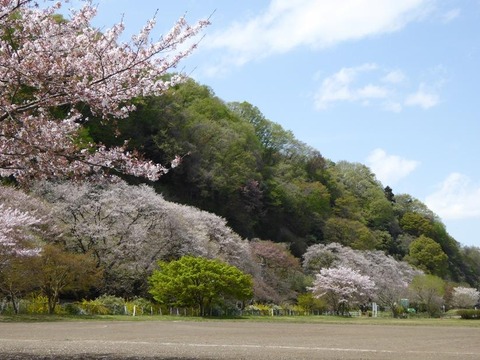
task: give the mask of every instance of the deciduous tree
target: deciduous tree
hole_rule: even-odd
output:
[[[155,19],[150,20],[142,30],[127,43],[120,43],[120,38],[124,30],[124,24],[120,23],[103,32],[91,27],[91,20],[96,16],[96,9],[88,1],[79,11],[73,11],[67,21],[54,15],[62,5],[62,1],[44,9],[35,8],[33,0],[6,0],[1,2],[0,17],[0,176],[12,176],[23,183],[35,178],[56,178],[62,176],[74,177],[105,169],[115,169],[135,175],[156,179],[167,170],[164,166],[141,160],[137,154],[124,152],[123,147],[107,148],[79,142],[78,132],[82,123],[87,120],[86,112],[101,117],[106,121],[116,118],[124,118],[135,108],[130,101],[135,97],[161,94],[180,79],[177,75],[166,82],[163,76],[174,67],[196,47],[196,41],[189,46],[181,47],[208,25],[208,21],[200,21],[193,26],[188,25],[184,17],[180,18],[169,32],[156,41],[152,41]]]
[[[56,239],[61,232],[51,217],[48,205],[32,196],[26,194],[22,191],[11,186],[0,185],[0,270],[3,263],[8,262],[9,256],[26,255],[36,255],[43,239],[48,238],[52,240]]]
[[[290,301],[296,298],[299,291],[303,291],[304,276],[302,273],[300,264],[298,258],[294,257],[289,250],[287,244],[279,243],[275,243],[271,241],[262,241],[258,239],[254,239],[250,244],[253,258],[255,262],[259,264],[259,270],[258,275],[254,277],[255,287],[255,300],[263,302],[270,302],[281,303],[285,301]]]
[[[202,316],[207,315],[207,311],[216,305],[220,305],[227,299],[240,301],[249,300],[253,296],[251,276],[245,274],[235,267],[217,260],[212,260],[199,257],[185,256],[178,260],[169,262],[158,262],[158,268],[149,279],[151,287],[150,292],[156,301],[172,306],[197,306]]]
[[[372,298],[381,305],[391,307],[394,316],[400,315],[396,311],[399,300],[407,296],[407,289],[408,285],[416,275],[422,274],[422,272],[414,269],[405,262],[398,261],[392,257],[386,255],[381,251],[368,251],[354,250],[350,248],[341,246],[340,244],[333,243],[328,245],[317,244],[310,247],[305,254],[303,265],[305,270],[309,273],[315,273],[324,268],[337,267],[342,266],[357,270],[363,275],[369,276],[375,283],[376,287],[375,291],[372,295]]]
[[[419,275],[414,278],[409,286],[412,302],[416,302],[419,306],[419,311],[426,311],[431,316],[437,316],[440,312],[444,301],[443,297],[445,292],[445,282],[439,277],[432,275]]]
[[[37,278],[38,272],[36,267],[32,265],[32,260],[30,256],[9,255],[8,260],[3,265],[0,272],[0,292],[10,299],[14,312],[18,313],[19,308],[18,305],[18,301],[21,297],[38,288],[38,283]]]
[[[371,280],[369,276],[361,275],[358,271],[345,267],[339,267],[337,268],[331,268],[323,269],[316,276],[311,291],[319,298],[325,298],[334,312],[338,314],[344,314],[350,306],[360,304],[367,301],[373,293],[375,289],[375,283]]]
[[[432,239],[423,235],[412,242],[409,247],[409,254],[406,259],[412,264],[425,271],[434,275],[443,276],[447,270],[448,262],[448,256],[443,251],[440,245]]]
[[[474,288],[462,287],[454,287],[453,290],[452,299],[452,303],[455,307],[460,308],[471,308],[477,304],[480,300],[480,292]]]
[[[146,290],[146,280],[158,260],[175,260],[185,255],[190,255],[221,259],[246,271],[252,268],[252,261],[247,241],[242,239],[227,226],[225,219],[190,206],[185,206],[166,201],[149,186],[131,186],[121,182],[111,184],[73,184],[69,183],[61,184],[42,183],[37,186],[34,191],[53,204],[54,216],[64,224],[66,236],[63,240],[68,251],[85,253],[91,252],[99,265],[105,269],[105,292],[121,296],[142,295]]]
[[[75,254],[66,252],[59,247],[52,245],[45,245],[39,255],[30,259],[30,263],[33,268],[37,270],[36,279],[39,287],[48,300],[48,309],[50,314],[54,313],[55,307],[57,304],[61,293],[65,291],[83,291],[91,289],[99,285],[102,274],[102,270],[97,268],[94,260],[91,254]]]

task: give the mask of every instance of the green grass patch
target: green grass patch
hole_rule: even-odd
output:
[[[250,322],[266,322],[289,323],[318,324],[339,324],[362,325],[419,326],[451,326],[480,327],[480,321],[469,321],[457,318],[418,318],[396,319],[389,317],[379,317],[375,318],[367,317],[316,316],[253,316],[231,317],[191,317],[187,316],[153,315],[132,316],[122,315],[43,315],[4,315],[0,316],[0,322],[48,322],[71,321],[174,321],[227,321]]]

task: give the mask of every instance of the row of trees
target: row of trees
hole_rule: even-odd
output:
[[[35,212],[36,224],[16,225],[10,233],[22,240],[30,256],[9,251],[4,247],[0,280],[0,288],[13,302],[33,291],[41,291],[49,300],[49,306],[52,312],[60,295],[75,298],[110,294],[126,298],[154,296],[169,306],[191,306],[192,299],[199,299],[185,291],[195,285],[212,294],[222,295],[220,299],[206,297],[200,306],[201,313],[209,313],[206,309],[232,298],[279,304],[300,302],[308,289],[328,302],[332,311],[339,313],[373,300],[392,310],[395,317],[401,314],[400,299],[411,298],[425,311],[439,310],[442,304],[455,305],[451,293],[458,284],[446,284],[440,278],[430,275],[441,282],[434,298],[427,300],[420,296],[422,287],[412,292],[415,279],[425,277],[424,272],[379,250],[355,250],[337,243],[311,245],[301,260],[292,255],[287,245],[258,239],[244,240],[227,226],[224,219],[193,207],[168,202],[146,185],[134,186],[122,182],[97,184],[87,183],[80,184],[40,182],[33,189],[37,197],[27,196],[24,192],[5,186],[0,186],[0,197],[11,203],[18,203],[17,212],[24,216]],[[253,290],[243,297],[233,292],[226,296],[226,289],[243,291],[247,286],[212,280],[224,289],[206,287],[200,282],[190,286],[184,282],[210,278],[195,265],[192,259],[217,259],[238,269],[231,278],[242,279],[243,273],[251,279]],[[151,293],[148,278],[156,272],[157,283],[162,284],[164,292]],[[183,277],[167,280],[180,267],[186,271]],[[215,267],[207,272],[229,273],[216,263]],[[170,266],[178,259],[185,259],[170,271]],[[187,298],[175,294],[183,289]],[[158,275],[158,260],[164,273]]]
[[[55,14],[63,2],[41,10],[31,0],[7,0],[0,3],[0,175],[3,183],[22,187],[0,186],[0,260],[3,288],[9,288],[9,274],[21,274],[23,262],[32,264],[39,276],[49,272],[42,262],[55,244],[59,260],[66,254],[88,257],[102,273],[100,284],[90,291],[126,296],[148,294],[148,281],[158,260],[169,261],[188,255],[220,259],[253,276],[254,298],[260,301],[291,301],[309,285],[308,278],[332,268],[350,268],[374,280],[378,293],[391,301],[414,278],[412,266],[426,273],[454,282],[477,287],[480,276],[480,252],[475,248],[462,248],[447,232],[443,224],[424,204],[408,195],[395,195],[390,187],[384,188],[365,165],[343,161],[335,164],[262,115],[259,109],[247,103],[226,103],[216,97],[211,89],[180,76],[167,73],[195,48],[195,36],[209,24],[207,20],[190,27],[182,17],[169,32],[155,41],[151,41],[155,20],[150,21],[128,44],[119,42],[124,27],[121,23],[102,33],[89,24],[96,11],[88,2],[67,20]],[[52,291],[43,286],[42,291],[56,303],[61,289]],[[370,261],[369,269],[361,268]]]
[[[162,96],[143,99],[137,106],[137,111],[114,128],[94,119],[86,125],[91,138],[113,147],[128,140],[132,148],[142,149],[146,157],[164,163],[176,153],[183,154],[182,166],[167,174],[151,185],[168,200],[191,205],[224,217],[235,232],[245,238],[260,238],[288,244],[294,255],[300,259],[310,245],[334,242],[357,249],[383,251],[399,260],[403,259],[429,273],[454,281],[465,282],[477,287],[480,271],[478,251],[474,248],[464,248],[451,237],[438,217],[420,201],[407,194],[395,194],[389,186],[383,187],[369,168],[362,164],[343,161],[333,163],[322,156],[320,152],[297,140],[292,133],[264,117],[259,109],[247,103],[224,103],[207,87],[190,80],[167,91]],[[138,183],[136,179],[128,179],[132,183]]]

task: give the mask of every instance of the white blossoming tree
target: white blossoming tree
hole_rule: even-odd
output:
[[[123,182],[95,184],[91,182],[55,184],[44,182],[35,185],[34,192],[52,204],[54,218],[64,225],[65,236],[62,240],[69,252],[92,253],[98,264],[105,269],[105,280],[104,291],[113,294],[127,296],[137,295],[146,289],[146,280],[158,260],[168,261],[189,255],[220,259],[247,272],[253,267],[247,242],[227,227],[225,219],[193,207],[166,201],[149,186],[130,186]]]
[[[408,293],[408,285],[416,275],[422,274],[422,272],[414,269],[406,262],[398,261],[391,257],[380,251],[362,250],[354,250],[336,243],[332,243],[327,245],[320,244],[316,244],[309,247],[304,255],[303,267],[307,273],[314,274],[318,272],[323,268],[338,267],[342,266],[357,270],[360,274],[368,276],[375,282],[376,286],[375,294],[371,297],[378,303],[391,309],[394,317],[399,316],[402,309],[398,306],[401,299],[407,297]]]
[[[471,308],[477,304],[480,300],[480,292],[474,288],[464,287],[454,287],[452,295],[452,303],[455,307],[464,309],[467,308]]]
[[[401,299],[407,297],[408,291],[408,285],[416,275],[422,274],[422,272],[413,268],[405,262],[396,260],[392,257],[387,255],[381,251],[365,250],[355,250],[337,243],[333,243],[326,245],[320,244],[316,244],[309,247],[304,255],[303,267],[308,273],[315,274],[323,268],[336,267],[342,266],[357,270],[363,275],[369,276],[375,282],[376,288],[375,292],[371,297],[379,304],[390,308],[394,317],[399,316],[402,309],[399,306]]]
[[[72,10],[68,21],[56,15],[65,0],[44,9],[37,8],[35,0],[0,0],[0,177],[10,176],[23,183],[39,178],[78,177],[111,169],[155,180],[168,170],[165,166],[142,160],[138,154],[126,152],[123,147],[109,148],[80,142],[77,135],[82,123],[87,120],[83,114],[87,111],[106,120],[125,118],[134,108],[131,100],[137,97],[162,94],[168,87],[181,80],[181,76],[174,76],[167,82],[164,76],[196,47],[195,36],[208,24],[208,20],[201,21],[190,27],[183,16],[176,22],[170,32],[160,37],[158,41],[152,41],[155,19],[148,22],[144,28],[127,43],[119,42],[125,26],[120,22],[102,33],[90,25],[97,11],[88,0],[79,11]],[[179,163],[177,158],[172,165]]]
[[[47,238],[54,241],[61,233],[61,229],[57,227],[50,217],[50,210],[48,206],[41,201],[33,197],[26,194],[22,191],[13,187],[0,185],[0,273],[4,263],[12,257],[21,256],[34,255],[38,253],[42,238]]]
[[[375,289],[375,283],[371,280],[369,276],[361,275],[358,271],[342,266],[337,268],[324,268],[317,274],[312,286],[310,289],[318,299],[324,297],[330,306],[331,310],[337,314],[344,314],[351,306],[360,304],[367,301],[373,293]]]
[[[19,246],[17,241],[22,235],[20,234],[22,229],[26,227],[38,224],[40,221],[39,219],[26,212],[19,211],[18,209],[13,209],[9,207],[5,207],[4,204],[0,204],[0,253],[10,253],[12,252],[20,254],[27,250]]]

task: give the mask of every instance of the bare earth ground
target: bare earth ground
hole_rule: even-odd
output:
[[[274,323],[231,321],[225,320],[204,322],[178,321],[154,321],[122,322],[100,321],[37,323],[0,323],[0,359],[41,359],[45,360],[62,359],[121,359],[125,360],[148,359],[315,359],[393,359],[397,360],[424,359],[444,360],[449,359],[480,359],[480,328],[460,327],[448,327],[377,325]]]

